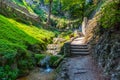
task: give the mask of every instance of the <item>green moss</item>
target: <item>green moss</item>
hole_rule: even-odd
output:
[[[55,67],[57,67],[64,57],[64,55],[62,56],[56,56],[50,55],[49,54],[50,58],[49,62],[48,62],[50,66]],[[41,61],[42,60],[48,55],[44,54],[35,54],[35,55],[36,62],[39,66]],[[45,64],[41,65],[44,66],[45,66]]]
[[[40,61],[46,57],[46,54],[36,54],[34,55],[35,57],[37,65],[38,64],[40,64]]]
[[[0,74],[0,79],[4,79],[5,78],[7,80],[15,80],[17,76],[22,74],[23,75],[29,72],[30,68],[31,70],[35,64],[35,61],[31,53],[36,53],[37,51],[44,50],[47,44],[51,42],[51,40],[54,35],[55,34],[51,32],[43,29],[40,29],[35,26],[29,26],[22,23],[16,22],[16,21],[12,19],[6,18],[4,16],[0,15],[0,65],[1,67],[0,72],[3,72],[1,73]],[[4,67],[7,66],[9,67],[9,71]],[[14,72],[14,69],[18,69],[16,70]],[[41,56],[40,58],[42,59]]]
[[[58,66],[65,56],[63,55],[59,56],[51,56],[50,63],[50,65],[54,66],[52,67],[57,67]]]
[[[29,35],[30,35],[34,38],[38,40],[43,43],[47,42],[48,41],[50,41],[51,37],[55,36],[53,35],[55,34],[51,32],[43,29],[40,29],[34,26],[29,26],[22,23],[19,23],[12,19],[8,19],[11,23],[15,25]],[[44,41],[45,41],[46,42],[44,42]]]

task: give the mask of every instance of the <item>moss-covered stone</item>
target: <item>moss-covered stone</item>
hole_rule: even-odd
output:
[[[43,54],[35,54],[35,57],[37,65],[41,66],[42,67],[46,67],[46,63],[43,63],[42,65],[41,61],[47,57],[45,56],[49,56],[50,58],[50,60],[48,60],[48,64],[52,67],[57,67],[64,57],[65,56],[59,56],[55,55],[57,56]]]

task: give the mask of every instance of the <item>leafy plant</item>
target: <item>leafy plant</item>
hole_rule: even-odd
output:
[[[119,0],[115,0],[113,1],[109,1],[105,3],[107,4],[104,4],[103,8],[102,6],[101,16],[100,20],[98,21],[100,21],[103,28],[109,28],[114,27],[115,28],[116,26],[117,28],[120,22],[120,17],[119,19],[120,14],[120,10],[119,6],[120,4]]]
[[[3,67],[0,67],[0,79],[3,80],[15,80],[17,78],[18,74],[18,69],[14,69],[14,70],[8,65],[7,65]]]

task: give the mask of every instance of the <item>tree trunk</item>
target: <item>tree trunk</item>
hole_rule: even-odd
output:
[[[49,0],[49,9],[47,21],[47,25],[51,25],[50,24],[51,12],[52,8],[52,4],[53,0]]]

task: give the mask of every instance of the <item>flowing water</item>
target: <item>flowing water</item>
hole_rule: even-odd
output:
[[[30,73],[28,76],[23,77],[19,79],[16,80],[54,80],[55,74],[54,69],[52,69],[49,65],[50,56],[46,56],[43,60],[41,60],[40,64],[43,65],[45,65],[45,68],[38,67],[36,68],[32,71]]]
[[[47,72],[46,71],[47,69],[43,69],[43,68],[36,67],[35,69],[30,72],[30,74],[28,76],[22,77],[16,80],[54,80],[55,77],[55,73],[53,69],[52,71],[51,70],[48,70]],[[42,72],[42,71],[44,71]],[[51,72],[50,72],[51,71]]]
[[[41,60],[40,64],[43,65],[47,66],[46,67],[44,72],[49,73],[53,71],[52,67],[51,69],[49,65],[50,58],[51,57],[47,55],[43,60]]]
[[[54,69],[50,67],[49,63],[50,59],[50,56],[48,55],[47,54],[45,58],[41,60],[39,64],[42,66],[45,66],[43,67],[37,67],[31,71],[30,70],[30,74],[28,76],[22,77],[16,80],[55,80],[56,74]],[[57,53],[58,53],[60,49],[60,45],[56,44],[49,44],[47,48],[48,52],[46,53],[51,53],[53,55],[57,55]],[[59,41],[59,38],[56,39]]]

